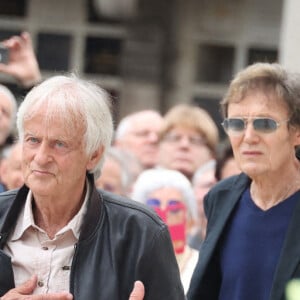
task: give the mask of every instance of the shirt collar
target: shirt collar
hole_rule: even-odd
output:
[[[17,221],[16,226],[12,234],[11,239],[12,241],[20,239],[26,230],[31,227],[38,228],[34,221],[33,213],[32,208],[32,201],[33,199],[31,190],[29,190],[26,199],[24,207],[21,211]],[[86,192],[83,204],[77,214],[72,218],[68,224],[59,231],[56,235],[62,234],[69,230],[71,230],[75,238],[78,240],[79,238],[81,226],[82,223],[87,210],[87,204],[91,189],[90,184],[86,179]]]

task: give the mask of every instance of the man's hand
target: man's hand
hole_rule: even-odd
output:
[[[38,277],[34,276],[21,285],[9,291],[4,295],[0,298],[2,300],[13,300],[17,299],[19,300],[23,299],[30,300],[72,300],[73,296],[69,293],[68,292],[54,293],[44,294],[40,295],[36,294],[37,295],[31,295],[34,290],[37,284],[37,278]]]
[[[134,287],[130,295],[129,300],[143,300],[144,298],[145,293],[145,289],[143,283],[140,281],[136,281],[134,285]]]
[[[24,32],[19,36],[13,36],[6,40],[2,41],[2,44],[9,49],[9,60],[7,64],[0,64],[0,72],[2,72],[12,76],[19,81],[20,84],[25,87],[29,87],[37,83],[41,80],[41,76],[40,71],[36,57],[34,51],[31,38],[28,32]]]

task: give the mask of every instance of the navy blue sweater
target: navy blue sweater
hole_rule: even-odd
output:
[[[236,208],[226,229],[220,252],[220,261],[222,277],[222,282],[219,300],[267,300],[269,299],[273,278],[279,258],[288,226],[297,198],[297,192],[284,201],[265,211],[262,210],[255,205],[251,198],[249,188],[244,193]]]

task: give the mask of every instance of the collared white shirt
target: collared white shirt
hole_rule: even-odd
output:
[[[69,279],[71,266],[76,244],[79,238],[80,232],[80,228],[86,212],[88,196],[90,192],[90,188],[87,181],[87,190],[83,204],[79,211],[66,226],[56,233],[55,237],[51,241],[46,232],[37,226],[34,221],[32,209],[32,194],[30,190],[27,196],[25,205],[18,218],[16,226],[8,240],[4,250],[11,257],[15,281],[15,285],[18,286],[26,281],[35,274],[38,278],[38,284],[33,294],[42,294],[54,292],[69,291]]]

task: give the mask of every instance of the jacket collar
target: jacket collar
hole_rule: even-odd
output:
[[[286,283],[293,277],[294,272],[300,261],[300,235],[299,231],[300,225],[300,199],[298,199],[288,229],[282,250],[280,256],[276,271],[274,277],[271,293],[270,299],[279,300],[284,293],[286,287]]]
[[[84,220],[81,227],[81,231],[79,239],[79,241],[83,241],[89,238],[102,223],[103,221],[103,198],[101,193],[97,190],[94,182],[94,178],[93,174],[87,174],[87,177],[89,181],[91,188],[91,193],[88,201],[87,208],[86,217],[85,215]]]
[[[83,222],[81,226],[81,231],[79,241],[87,239],[91,235],[92,235],[102,219],[102,212],[103,200],[102,195],[100,195],[95,186],[93,174],[87,174],[87,178],[89,182],[91,189],[91,193],[87,205],[87,211]],[[2,222],[2,226],[0,223],[0,249],[2,249],[8,237],[15,225],[20,213],[22,209],[25,204],[26,199],[29,189],[26,185],[23,185],[16,194],[15,199],[9,198],[7,202],[9,202],[7,206],[7,213]]]
[[[208,213],[213,215],[214,224],[211,226],[214,226],[214,235],[208,236],[209,241],[215,246],[218,241],[218,239],[221,235],[228,220],[235,206],[239,200],[242,194],[250,183],[250,179],[247,175],[243,174],[227,179],[222,182],[216,187],[216,191],[218,199],[221,199],[216,203],[215,207],[211,207]]]
[[[218,183],[213,187],[211,192],[209,192],[204,201],[205,211],[208,216],[207,235],[201,246],[200,251],[203,259],[199,260],[199,267],[202,271],[197,274],[198,278],[202,277],[202,272],[205,272],[209,264],[212,257],[217,249],[218,244],[222,235],[222,233],[231,214],[245,189],[250,182],[249,177],[242,173],[242,174],[226,179]],[[218,198],[218,201],[208,201],[209,197],[214,198]],[[209,207],[207,207],[207,200],[209,203]],[[212,227],[213,231],[210,231],[210,227]],[[211,224],[210,220],[213,220]]]
[[[6,215],[1,217],[0,240],[0,249],[2,249],[7,239],[7,238],[13,229],[20,213],[22,209],[25,204],[26,198],[29,191],[28,187],[25,185],[18,190],[16,196],[15,193],[10,196],[11,192],[7,192],[7,198],[5,202],[3,199],[2,208],[2,213],[4,213],[4,209]],[[4,207],[5,204],[5,209]]]

